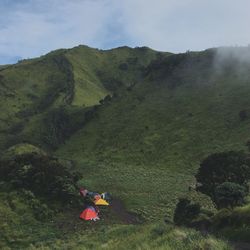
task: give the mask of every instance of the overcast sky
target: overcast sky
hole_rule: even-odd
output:
[[[0,0],[0,64],[13,63],[22,58],[36,57],[58,48],[68,48],[83,44],[99,48],[106,49],[125,45],[132,46],[147,46],[157,50],[176,52],[183,52],[187,50],[200,50],[212,47],[227,45],[248,45],[250,41],[250,0],[244,0],[128,0]]]

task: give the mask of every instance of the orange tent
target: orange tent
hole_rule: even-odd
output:
[[[80,218],[86,220],[92,220],[98,218],[98,215],[95,209],[93,208],[95,207],[88,207],[80,214]]]

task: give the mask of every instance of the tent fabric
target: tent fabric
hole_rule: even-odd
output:
[[[96,212],[96,209],[92,206],[88,206],[87,209],[89,209],[95,212]]]
[[[99,198],[97,201],[96,199],[94,203],[96,204],[94,205],[104,205],[108,206],[110,204],[108,202],[103,199]]]
[[[101,194],[101,198],[107,201],[110,201],[111,199],[111,195],[107,192],[105,192]]]
[[[94,200],[98,200],[101,199],[101,195],[97,194],[94,196]]]
[[[79,192],[82,197],[86,197],[86,196],[88,192],[88,190],[83,188],[82,189],[81,187]]]
[[[86,220],[93,220],[97,218],[98,218],[98,214],[97,213],[93,207],[89,207],[87,208],[80,214],[80,218]]]

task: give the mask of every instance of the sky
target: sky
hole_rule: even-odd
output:
[[[0,64],[15,63],[17,60],[36,57],[47,53],[52,50],[63,48],[70,48],[82,44],[101,49],[108,49],[125,45],[133,47],[138,46],[147,46],[160,51],[183,52],[190,50],[202,50],[208,48],[222,46],[245,46],[250,44],[250,0],[244,0],[128,0],[0,0]]]

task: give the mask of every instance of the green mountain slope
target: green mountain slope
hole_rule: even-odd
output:
[[[245,145],[249,137],[250,113],[250,61],[237,55],[249,55],[249,48],[230,48],[223,50],[212,49],[201,52],[189,52],[182,54],[176,54],[157,52],[145,47],[132,49],[125,47],[104,51],[80,46],[69,50],[58,50],[36,59],[25,60],[15,65],[10,65],[0,69],[0,147],[2,151],[19,143],[30,143],[72,163],[84,177],[78,183],[96,191],[108,191],[116,198],[123,201],[127,210],[135,213],[143,221],[149,222],[172,218],[174,208],[179,197],[185,195],[199,201],[207,208],[214,209],[213,204],[206,196],[189,189],[195,185],[194,176],[202,159],[211,153],[228,150],[245,150]],[[18,216],[19,211],[29,206],[25,199],[13,199],[11,194],[1,207],[3,214]],[[45,226],[33,221],[32,208],[25,216],[32,218],[29,222],[30,228],[37,223],[39,228],[34,243],[42,239],[46,233]],[[60,232],[58,218],[55,223],[47,225],[53,241]],[[0,199],[4,201],[10,186],[3,188],[0,181],[1,192]],[[106,216],[101,225],[122,223]],[[73,221],[67,217],[64,211],[60,211],[60,219],[64,220],[63,225]],[[6,220],[5,237],[12,230],[13,222]],[[28,228],[23,228],[19,235],[28,235]],[[26,247],[33,241],[21,242]],[[69,212],[79,213],[77,209]],[[16,208],[11,205],[16,202]],[[79,244],[77,237],[75,244]]]
[[[201,160],[209,154],[218,151],[244,149],[249,133],[249,118],[241,120],[239,113],[243,110],[248,110],[250,103],[249,95],[250,91],[250,76],[247,70],[243,73],[234,68],[230,70],[226,64],[223,70],[218,70],[214,64],[216,55],[214,49],[199,53],[190,53],[179,55],[174,55],[154,61],[148,68],[144,80],[136,84],[133,88],[121,91],[119,97],[114,97],[99,108],[90,122],[69,139],[66,144],[61,146],[57,154],[71,158],[78,162],[79,168],[83,168],[89,184],[96,188],[118,191],[130,209],[143,214],[146,218],[158,216],[158,211],[162,216],[171,213],[178,196],[188,192],[188,187],[194,185],[194,176]],[[154,208],[157,212],[152,215],[150,208]]]
[[[84,113],[90,107],[99,103],[99,101],[109,94],[112,94],[116,89],[134,84],[140,79],[144,68],[148,65],[150,61],[160,55],[159,53],[146,48],[133,49],[126,47],[115,49],[108,51],[101,51],[84,46],[80,46],[69,50],[60,50],[52,52],[47,55],[37,59],[25,60],[20,63],[3,68],[0,72],[0,89],[1,101],[0,105],[1,111],[0,125],[1,139],[0,148],[4,148],[19,142],[30,141],[35,144],[50,148],[57,146],[57,144],[64,141],[64,138],[56,138],[51,135],[51,131],[56,129],[46,126],[51,122],[50,117],[62,106],[67,106],[66,116],[70,113],[74,114],[80,112]],[[76,130],[83,121],[81,120],[73,123],[66,134],[70,134]],[[68,119],[73,118],[69,115]]]

